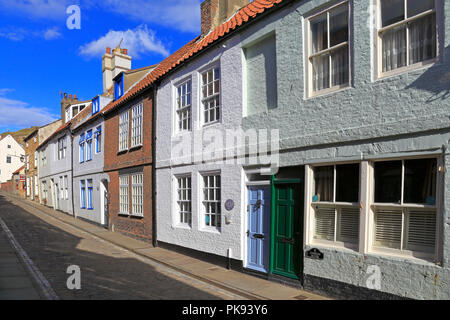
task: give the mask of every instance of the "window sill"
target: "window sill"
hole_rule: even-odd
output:
[[[192,226],[187,224],[178,224],[173,227],[177,229],[192,230]]]
[[[129,152],[138,150],[142,148],[144,146],[141,144],[139,145],[138,145],[130,147],[128,151],[129,151]]]
[[[334,242],[323,240],[314,240],[310,243],[306,245],[310,247],[315,247],[327,249],[338,249],[344,251],[356,253],[358,253],[358,244],[345,243],[339,242]]]
[[[210,233],[212,234],[221,235],[221,229],[220,229],[216,227],[204,227],[199,230],[199,231],[204,232]]]
[[[423,70],[427,69],[439,62],[439,58],[434,58],[434,59],[422,62],[417,63],[409,66],[402,67],[389,71],[382,73],[380,73],[375,81],[376,82],[385,80],[411,72]]]
[[[205,123],[202,124],[202,128],[207,128],[212,126],[217,125],[221,123],[221,120],[216,120],[216,121]]]
[[[119,216],[126,217],[130,216],[130,214],[126,213],[118,213]]]
[[[346,85],[332,87],[330,88],[321,90],[314,93],[310,93],[306,99],[307,100],[313,99],[316,98],[323,97],[334,94],[340,92],[353,89],[353,88],[350,84],[346,84]]]
[[[117,153],[117,155],[124,154],[128,152],[128,149],[122,149],[124,150],[119,150]]]

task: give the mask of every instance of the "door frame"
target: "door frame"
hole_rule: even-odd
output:
[[[275,241],[275,224],[276,218],[275,220],[276,206],[276,185],[287,184],[297,184],[301,186],[302,181],[304,184],[304,179],[299,178],[285,179],[276,179],[274,174],[271,177],[271,215],[270,219],[271,221],[270,230],[271,234],[270,245],[270,264],[269,262],[270,268],[269,273],[274,275],[274,263]],[[302,280],[300,276],[287,274],[283,276],[297,280]],[[299,270],[299,274],[303,274],[303,255],[300,255],[302,260],[301,266],[301,270]],[[301,229],[302,227],[302,233],[304,233],[303,218],[304,217],[300,217],[300,221],[302,222]],[[300,246],[304,246],[303,240],[303,236],[301,236],[302,245]],[[299,196],[304,196],[303,194]]]
[[[54,209],[56,210],[60,210],[59,205],[59,185],[58,183],[54,183],[54,195],[55,205]]]
[[[271,228],[271,214],[272,206],[271,203],[268,209],[269,210],[267,219],[269,235],[268,234],[269,239],[267,242],[268,263],[266,267],[266,271],[263,271],[251,268],[248,263],[249,251],[248,237],[246,235],[246,231],[244,232],[245,244],[245,268],[249,269],[256,272],[260,272],[266,274],[270,274],[271,242],[270,236]],[[266,181],[259,181],[251,182],[253,181],[248,181],[245,186],[246,199],[245,214],[246,223],[245,225],[247,231],[250,226],[249,213],[247,209],[249,205],[249,188],[263,188],[270,192],[271,192],[271,188],[270,181],[268,180]],[[272,201],[272,195],[269,196],[270,201]]]
[[[109,221],[108,210],[109,212],[108,200],[109,196],[108,191],[108,180],[104,179],[100,181],[100,197],[101,217],[101,224],[106,227],[110,226],[109,225]]]

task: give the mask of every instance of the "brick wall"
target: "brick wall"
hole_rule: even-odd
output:
[[[33,197],[34,201],[39,202],[39,192],[37,196],[35,193],[35,179],[38,175],[38,165],[35,166],[35,153],[38,146],[39,146],[38,131],[36,131],[33,136],[24,142],[28,143],[28,147],[25,143],[25,172],[26,178],[30,178],[30,196],[27,198],[31,198],[31,194],[33,191]],[[27,155],[29,158],[29,167],[27,171],[26,162]],[[38,162],[39,160],[39,153],[38,155]],[[38,186],[39,188],[39,183]]]
[[[147,241],[151,241],[153,232],[152,223],[152,124],[152,119],[153,103],[152,92],[148,91],[138,97],[118,110],[114,111],[106,116],[105,121],[105,149],[104,170],[110,175],[109,191],[109,224],[110,228],[117,232]],[[144,217],[138,217],[119,215],[119,175],[126,174],[130,175],[138,172],[143,172]],[[143,102],[143,145],[139,147],[122,152],[118,152],[119,148],[119,114],[127,110],[129,111],[129,147],[131,144],[131,109],[135,104]],[[131,181],[130,179],[129,190],[130,210],[131,208]]]

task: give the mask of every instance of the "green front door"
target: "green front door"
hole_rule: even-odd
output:
[[[300,279],[303,267],[303,187],[299,180],[274,181],[272,183],[273,192],[272,213],[272,244],[271,269],[272,273],[279,275],[296,279]]]

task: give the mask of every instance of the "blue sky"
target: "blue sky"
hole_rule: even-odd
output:
[[[30,126],[46,124],[60,117],[60,92],[75,94],[81,99],[90,99],[102,92],[102,81],[101,58],[107,46],[115,47],[123,37],[122,47],[127,48],[132,58],[132,67],[137,68],[157,63],[200,33],[200,0],[167,0],[163,1],[151,0],[22,0],[0,0],[0,132],[13,131]],[[81,13],[81,29],[68,30],[66,22],[70,15],[66,13],[67,8],[74,4],[78,5]]]

